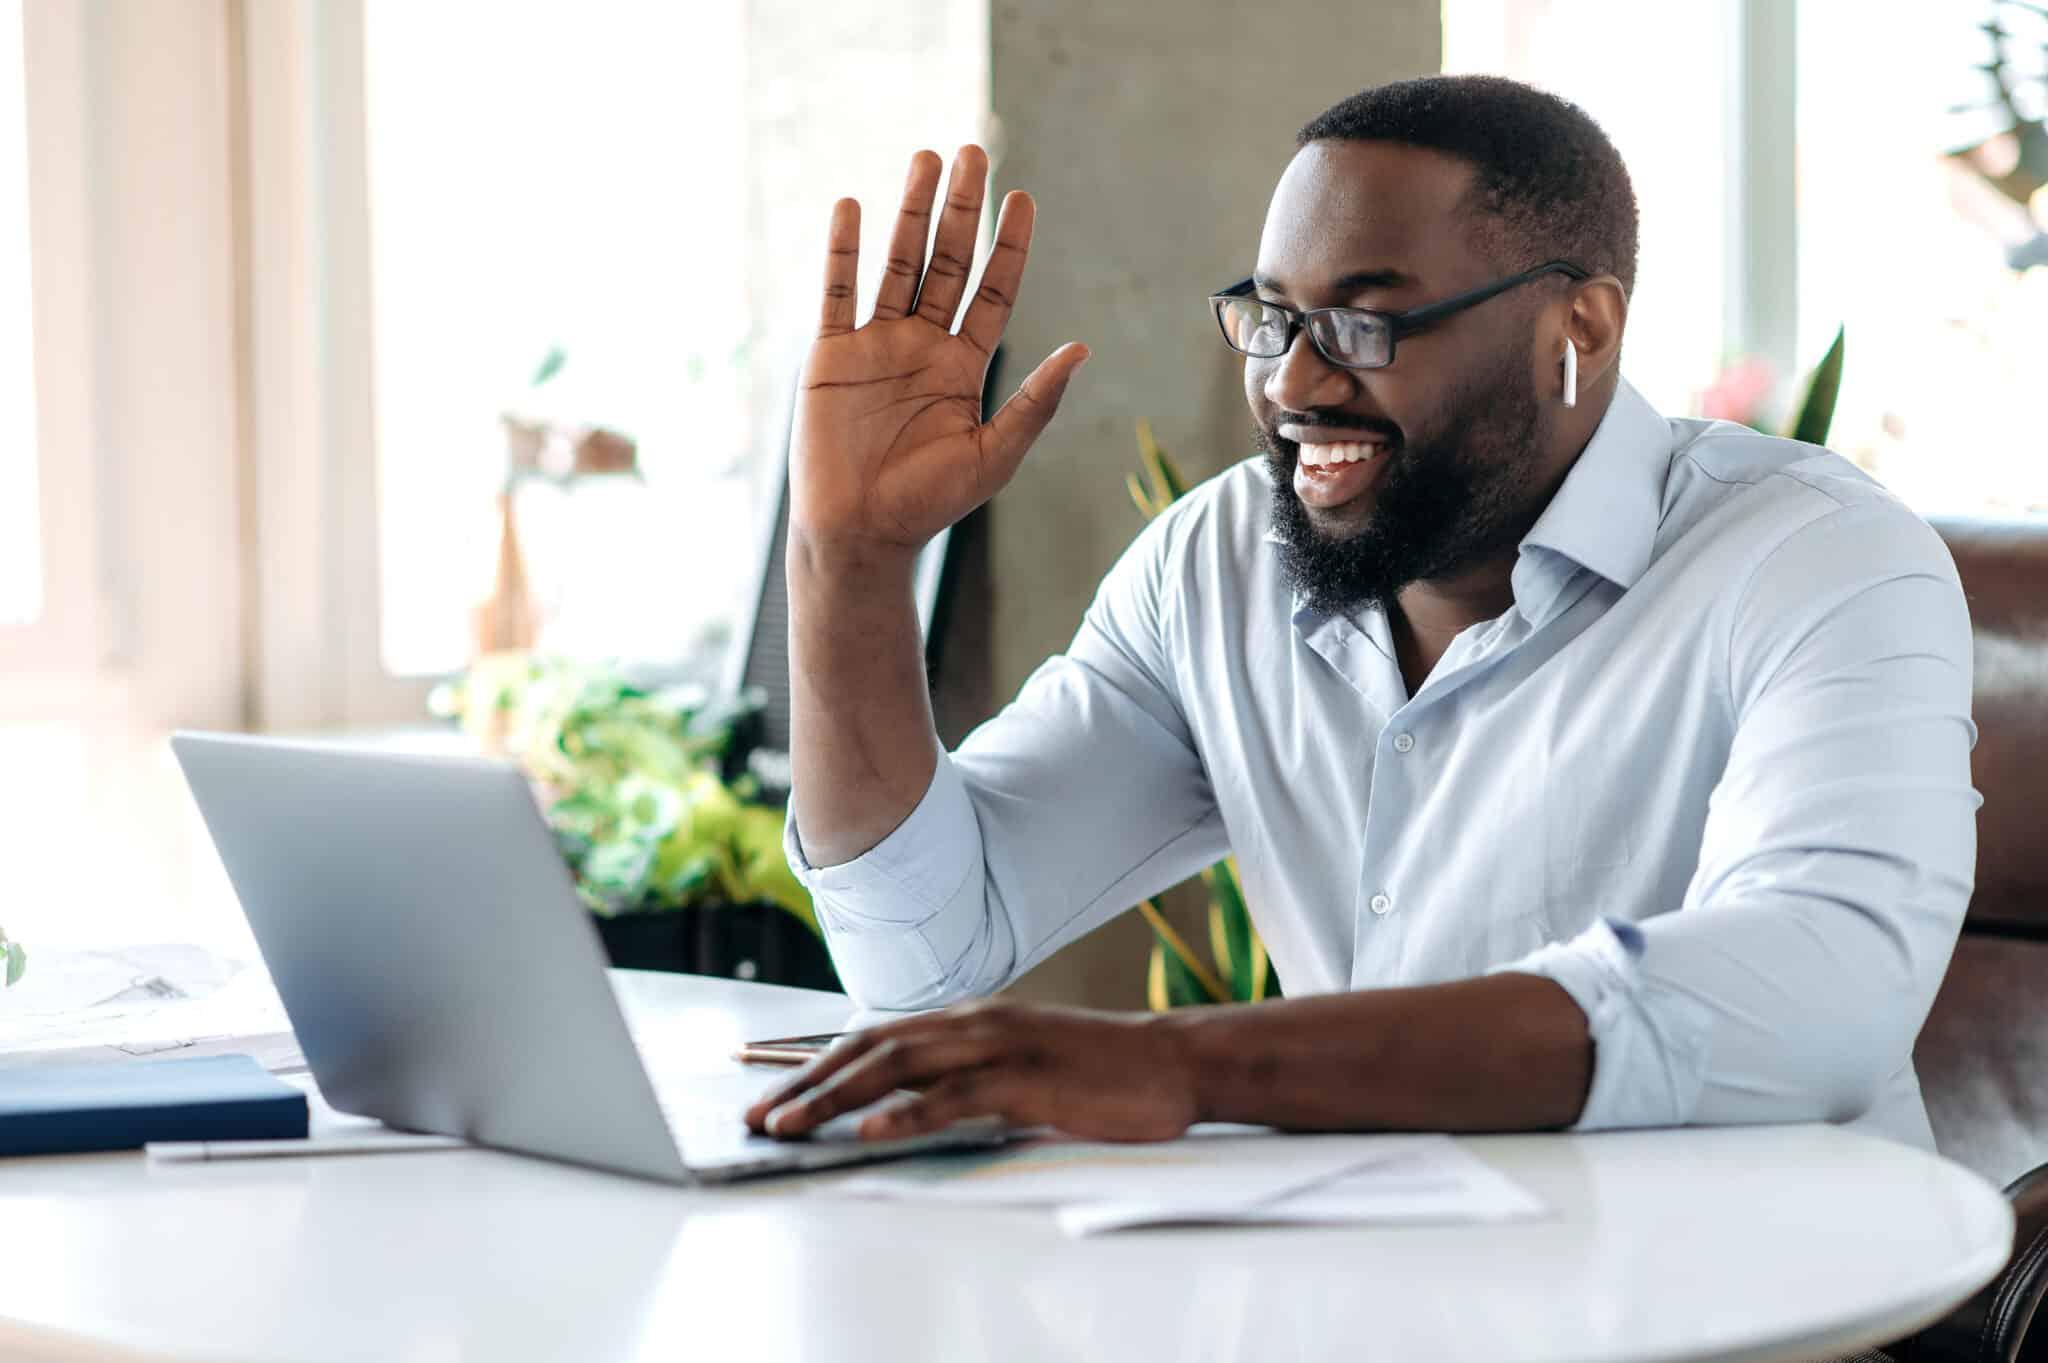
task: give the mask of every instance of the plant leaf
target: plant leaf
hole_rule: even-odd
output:
[[[667,906],[684,907],[694,892],[712,881],[716,868],[716,858],[706,853],[678,855],[671,852],[671,846],[681,840],[671,839],[658,853],[649,880],[649,890]]]
[[[552,825],[550,829],[558,851],[574,873],[580,876],[582,863],[595,844],[593,838],[581,832]]]
[[[764,806],[747,806],[740,808],[733,838],[743,899],[773,901],[801,920],[822,938],[811,896],[789,865],[783,848],[784,816],[780,811]]]
[[[1164,954],[1161,944],[1155,939],[1150,949],[1146,987],[1148,1008],[1154,1012],[1168,1012],[1171,1005],[1166,992]]]
[[[529,382],[529,387],[538,387],[545,383],[561,370],[566,361],[565,351],[559,345],[550,347],[537,367]]]
[[[1173,957],[1170,952],[1166,972],[1169,1002],[1175,1007],[1199,1006],[1214,1002],[1212,995],[1202,981],[1185,969],[1178,957]]]
[[[1174,959],[1168,968],[1168,983],[1172,986],[1175,970],[1185,972],[1197,982],[1199,994],[1205,996],[1194,1001],[1223,1003],[1229,999],[1229,993],[1211,971],[1200,963],[1186,942],[1164,916],[1156,901],[1147,899],[1140,904],[1140,911],[1154,929],[1157,938],[1166,945]]]
[[[1140,466],[1146,478],[1151,499],[1163,505],[1167,500],[1165,487],[1159,480],[1155,461],[1159,449],[1148,420],[1141,417],[1136,424],[1136,432],[1139,446]]]
[[[1256,935],[1231,862],[1222,860],[1201,873],[1211,896],[1212,938],[1216,940],[1219,965],[1236,1001],[1253,1000],[1258,982],[1253,965],[1253,945]]]
[[[1796,419],[1787,435],[1792,439],[1818,445],[1826,444],[1836,405],[1844,362],[1845,328],[1839,325],[1835,336],[1823,359],[1812,375]]]
[[[1153,490],[1153,500],[1163,507],[1178,499],[1185,491],[1185,484],[1178,469],[1155,439],[1148,422],[1141,419],[1138,424],[1141,461],[1149,474]]]
[[[1125,479],[1127,488],[1134,504],[1147,521],[1156,516],[1163,507],[1155,505],[1148,496],[1143,485],[1135,474],[1126,473]]]
[[[1218,904],[1212,898],[1206,916],[1212,958],[1215,962],[1217,974],[1233,998],[1241,998],[1238,982],[1242,958],[1233,954],[1223,915]],[[1206,884],[1209,875],[1206,871],[1201,874]]]
[[[1253,953],[1253,988],[1249,999],[1254,1002],[1278,997],[1280,992],[1262,939],[1255,934],[1252,939]]]
[[[622,821],[634,835],[657,842],[669,836],[683,821],[686,809],[684,797],[676,787],[660,780],[629,774],[619,781],[614,796]]]
[[[1173,1008],[1206,1004],[1212,1001],[1202,983],[1186,967],[1178,956],[1155,938],[1148,973],[1147,996],[1149,1005],[1154,1012],[1165,1012]]]
[[[1187,490],[1186,480],[1176,464],[1162,447],[1156,450],[1156,460],[1161,477],[1170,494],[1169,500],[1178,500]]]
[[[618,908],[632,907],[645,898],[657,851],[656,844],[647,840],[627,838],[598,845],[584,858],[581,877],[592,893]]]
[[[4,982],[5,986],[12,986],[21,978],[26,969],[27,955],[24,948],[18,943],[8,941],[0,952],[5,958],[5,969]]]

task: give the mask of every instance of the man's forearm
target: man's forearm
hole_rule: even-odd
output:
[[[914,555],[831,554],[792,530],[785,563],[790,605],[791,748],[796,823],[805,856],[816,866],[834,865],[856,858],[886,837],[917,805],[930,783],[940,750],[932,718],[920,630],[913,596]]]
[[[1503,973],[1446,984],[1279,1000],[1263,1005],[1181,1009],[1157,1019],[1179,1041],[1193,1085],[1197,1120],[1248,1122],[1305,1130],[1391,1129],[1476,1131],[1563,1128],[1576,1121],[1589,1092],[1594,1054],[1585,1015],[1560,985],[1537,975]]]

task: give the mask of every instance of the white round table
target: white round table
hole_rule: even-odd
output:
[[[886,1360],[1432,1360],[1785,1360],[1829,1357],[1908,1332],[1960,1302],[1999,1271],[2010,1246],[2012,1217],[2000,1193],[1959,1165],[1828,1126],[1469,1138],[1461,1142],[1554,1209],[1546,1219],[1482,1226],[1149,1230],[1070,1240],[1046,1211],[857,1201],[828,1195],[841,1172],[713,1189],[676,1188],[484,1150],[152,1166],[137,1153],[0,1161],[0,1358],[275,1360]],[[849,1015],[845,999],[723,980],[624,975],[644,1045],[665,1064],[715,1070],[738,1039],[835,1028]]]

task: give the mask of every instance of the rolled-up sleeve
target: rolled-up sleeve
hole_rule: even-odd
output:
[[[1225,834],[1176,694],[1168,638],[1174,627],[1166,564],[1177,507],[1148,527],[1105,578],[1067,651],[1045,660],[1008,705],[940,759],[922,801],[883,841],[848,863],[819,868],[806,861],[793,811],[785,827],[785,849],[792,868],[810,890],[841,981],[855,1001],[873,1008],[923,1008],[995,991],[1062,946],[1225,854]]]
[[[1499,967],[1552,977],[1585,1011],[1595,1048],[1594,1079],[1577,1128],[1856,1119],[1906,1066],[1953,949],[1974,883],[1978,794],[1971,784],[1971,632],[1965,599],[1949,553],[1932,528],[1894,501],[1843,505],[1800,527],[1761,562],[1736,601],[1727,636],[1728,702],[1734,725],[1728,763],[1712,795],[1697,870],[1677,911],[1607,917],[1580,935]]]

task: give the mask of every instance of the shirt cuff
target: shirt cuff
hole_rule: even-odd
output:
[[[815,868],[803,855],[792,799],[785,825],[784,844],[789,866],[816,899],[827,900],[837,916],[899,926],[920,925],[944,909],[956,896],[969,875],[977,868],[981,834],[963,781],[949,753],[941,752],[925,795],[902,823],[878,844],[849,862]]]
[[[1703,1004],[1662,984],[1643,965],[1649,944],[1638,924],[1603,918],[1569,942],[1548,944],[1519,960],[1492,968],[1487,974],[1511,971],[1548,977],[1565,990],[1585,1013],[1594,1047],[1594,1072],[1586,1104],[1572,1131],[1683,1125],[1692,1119],[1703,1086],[1713,1015]]]

